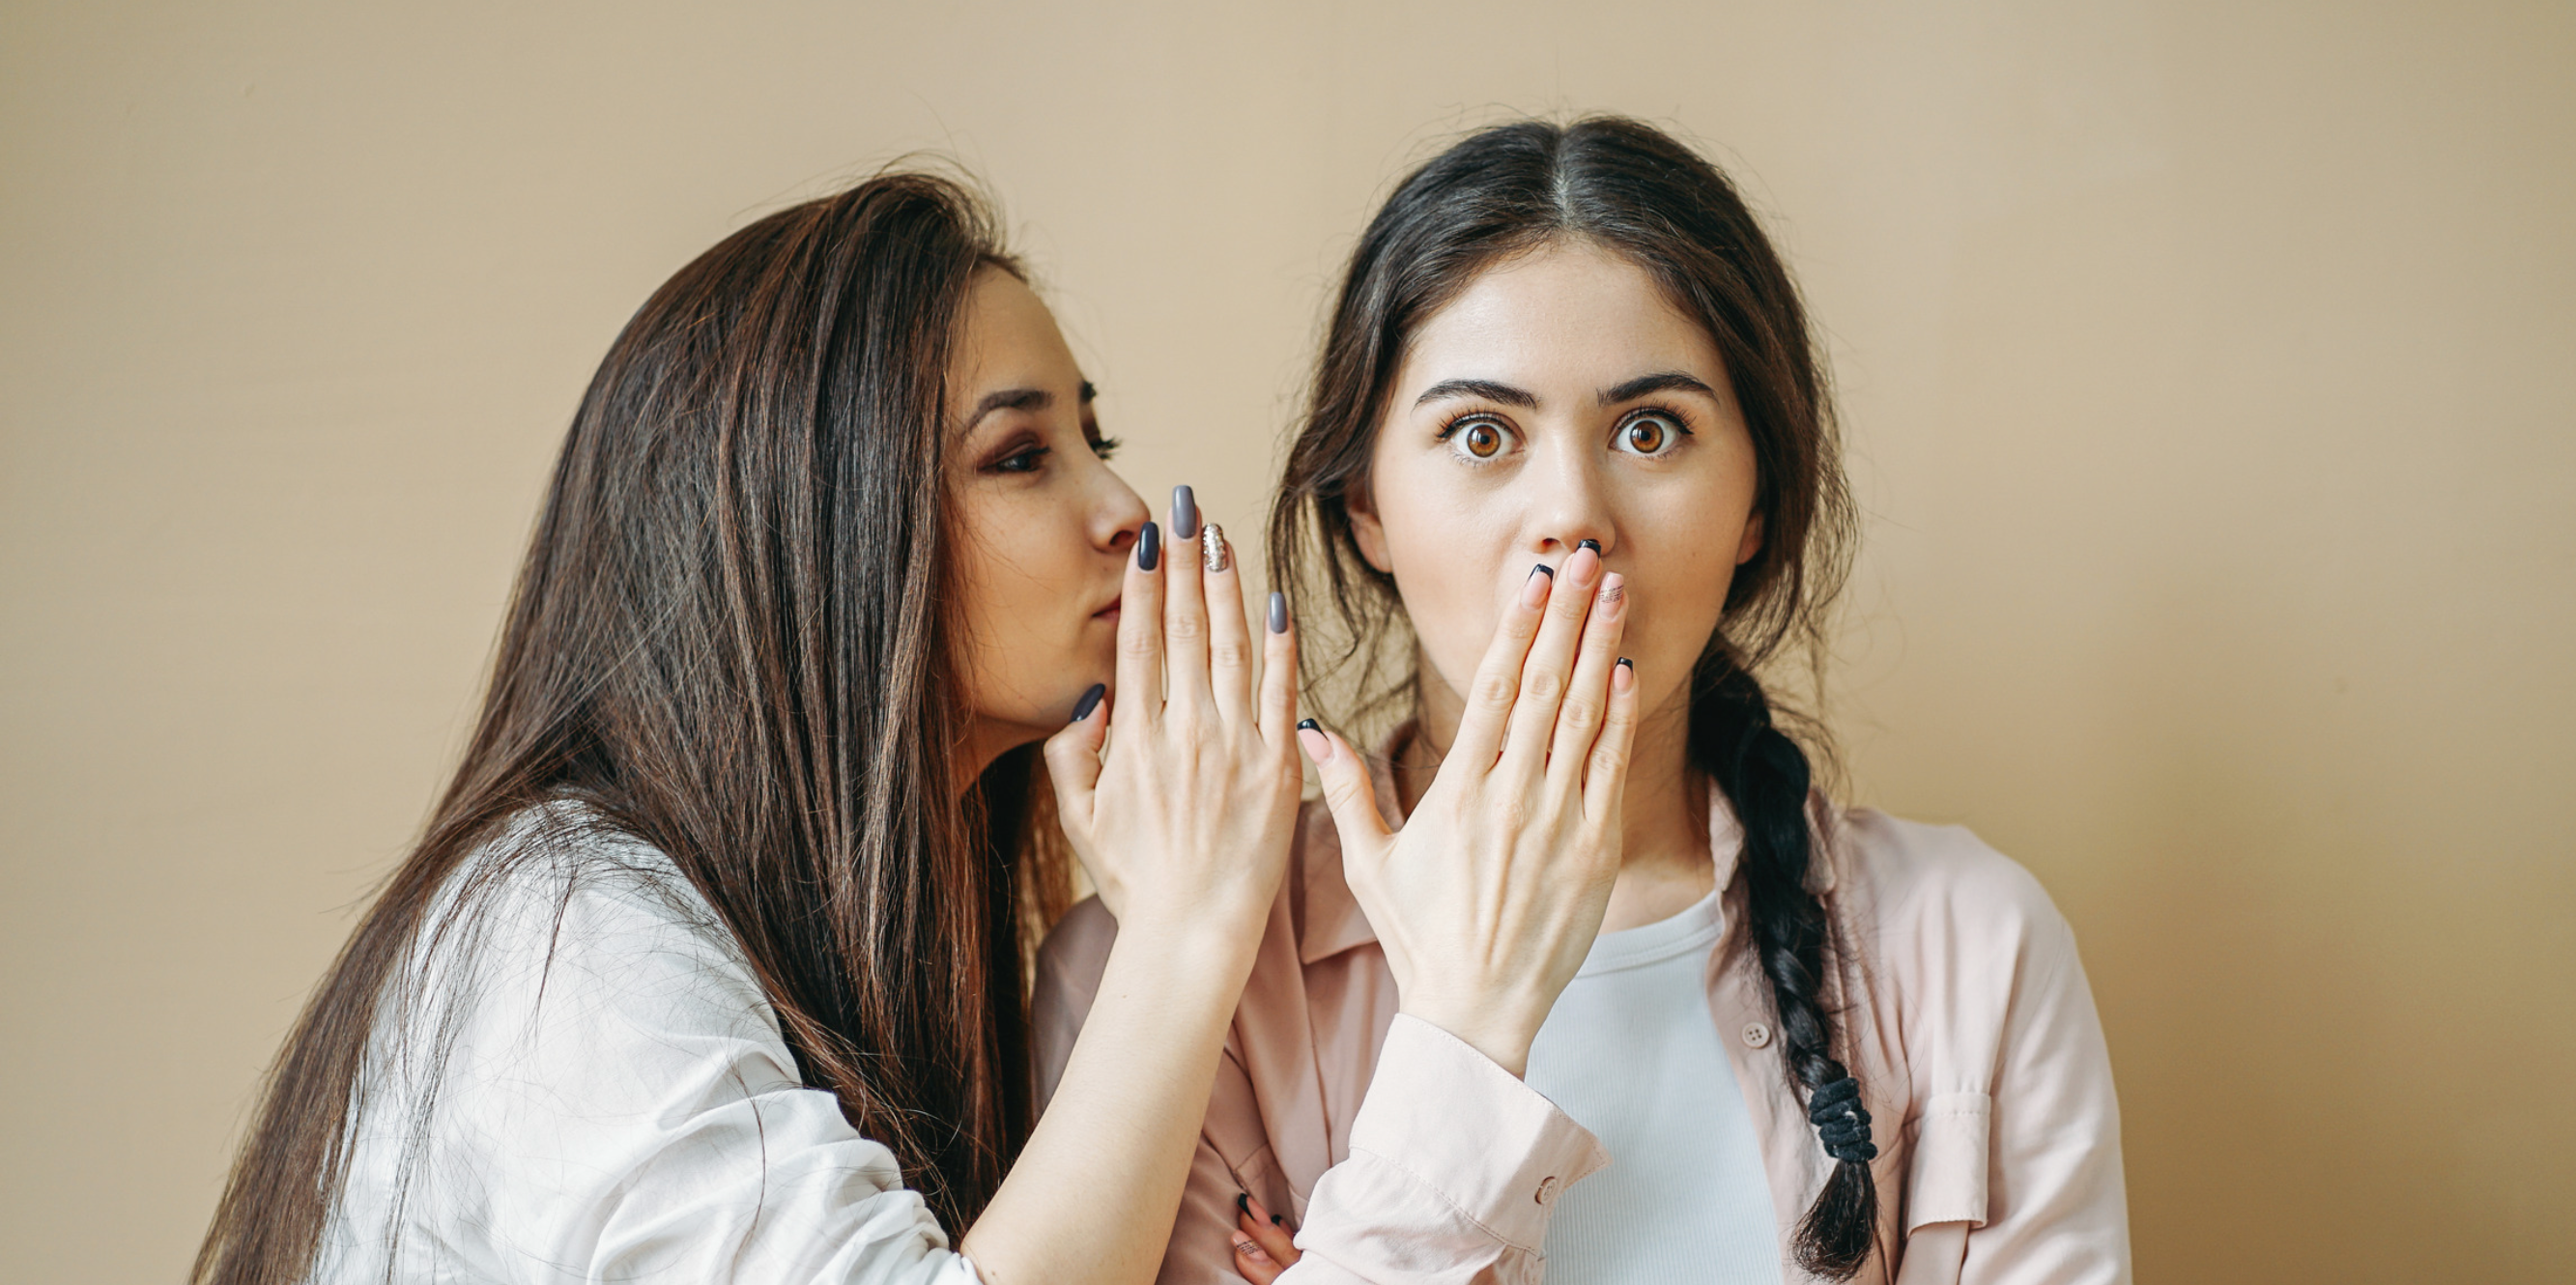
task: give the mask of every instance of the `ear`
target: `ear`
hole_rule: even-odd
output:
[[[1761,550],[1763,535],[1763,515],[1757,511],[1749,516],[1742,534],[1734,564],[1741,567]]]
[[[1353,535],[1365,562],[1379,574],[1391,574],[1391,564],[1382,523],[1375,512],[1372,486],[1366,478],[1344,493],[1344,504],[1350,520]]]

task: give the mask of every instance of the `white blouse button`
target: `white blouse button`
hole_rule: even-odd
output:
[[[1757,1022],[1745,1024],[1742,1033],[1743,1042],[1751,1048],[1758,1049],[1766,1047],[1771,1040],[1772,1034],[1767,1025]]]
[[[1537,1203],[1544,1205],[1552,1200],[1558,1189],[1558,1178],[1554,1176],[1548,1176],[1539,1184],[1534,1197]]]

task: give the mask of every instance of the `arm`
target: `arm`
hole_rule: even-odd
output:
[[[1121,928],[1102,968],[1096,995],[1054,1083],[1052,1101],[998,1193],[962,1244],[991,1285],[1070,1281],[1141,1282],[1155,1275],[1190,1170],[1199,1119],[1172,1106],[1207,1102],[1225,1035],[1284,870],[1302,782],[1294,751],[1296,645],[1284,619],[1263,634],[1259,691],[1238,575],[1217,528],[1208,527],[1203,541],[1178,540],[1150,565],[1131,558],[1122,598],[1115,696],[1048,742],[1047,759],[1065,832]]]
[[[1996,1188],[1988,1193],[1988,1219],[1967,1234],[1959,1279],[1966,1285],[2034,1285],[2038,1282],[2124,1283],[2130,1279],[2130,1259],[2117,1105],[2106,1043],[2071,930],[2052,905],[2032,916],[1992,1096],[1991,1140]]]
[[[2035,881],[2016,867],[1985,890],[2008,911],[1991,935],[1999,944],[1982,984],[2009,1001],[1997,1030],[1990,1092],[1944,1092],[1924,1102],[1916,1140],[1913,1197],[1919,1221],[1906,1242],[1900,1285],[2126,1285],[2130,1263],[2117,1105],[2105,1041],[2071,931]]]

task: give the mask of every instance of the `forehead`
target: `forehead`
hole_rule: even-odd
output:
[[[969,292],[951,365],[951,378],[959,388],[968,390],[1009,383],[1039,385],[1079,381],[1078,367],[1049,309],[1023,281],[1002,269],[988,266],[978,272]]]
[[[1463,374],[1538,382],[1552,379],[1615,383],[1646,369],[1684,370],[1715,382],[1723,375],[1721,360],[1707,332],[1672,304],[1650,276],[1633,262],[1586,242],[1555,242],[1484,270],[1452,301],[1417,330],[1398,382],[1417,386]]]

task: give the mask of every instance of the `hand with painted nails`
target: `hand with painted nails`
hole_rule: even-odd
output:
[[[1254,939],[1280,884],[1300,797],[1301,773],[1292,739],[1297,700],[1295,638],[1279,605],[1269,606],[1257,653],[1232,548],[1220,526],[1202,522],[1189,487],[1175,490],[1169,535],[1149,521],[1141,532],[1123,584],[1114,691],[1094,690],[1045,750],[1063,828],[1107,907],[1125,929],[1140,922],[1192,930],[1212,929]]]
[[[1272,1285],[1287,1268],[1298,1263],[1303,1256],[1293,1243],[1295,1229],[1282,1216],[1272,1213],[1246,1192],[1237,1196],[1238,1224],[1232,1237],[1236,1271],[1254,1285]]]
[[[1618,652],[1628,604],[1622,577],[1604,573],[1598,548],[1586,542],[1558,568],[1536,567],[1509,604],[1472,683],[1454,743],[1400,831],[1382,818],[1365,763],[1342,738],[1307,724],[1300,737],[1318,769],[1340,838],[1346,879],[1379,937],[1397,982],[1401,1011],[1440,1026],[1517,1075],[1523,1073],[1531,1041],[1596,936],[1620,864],[1622,799],[1638,713],[1633,670]]]

